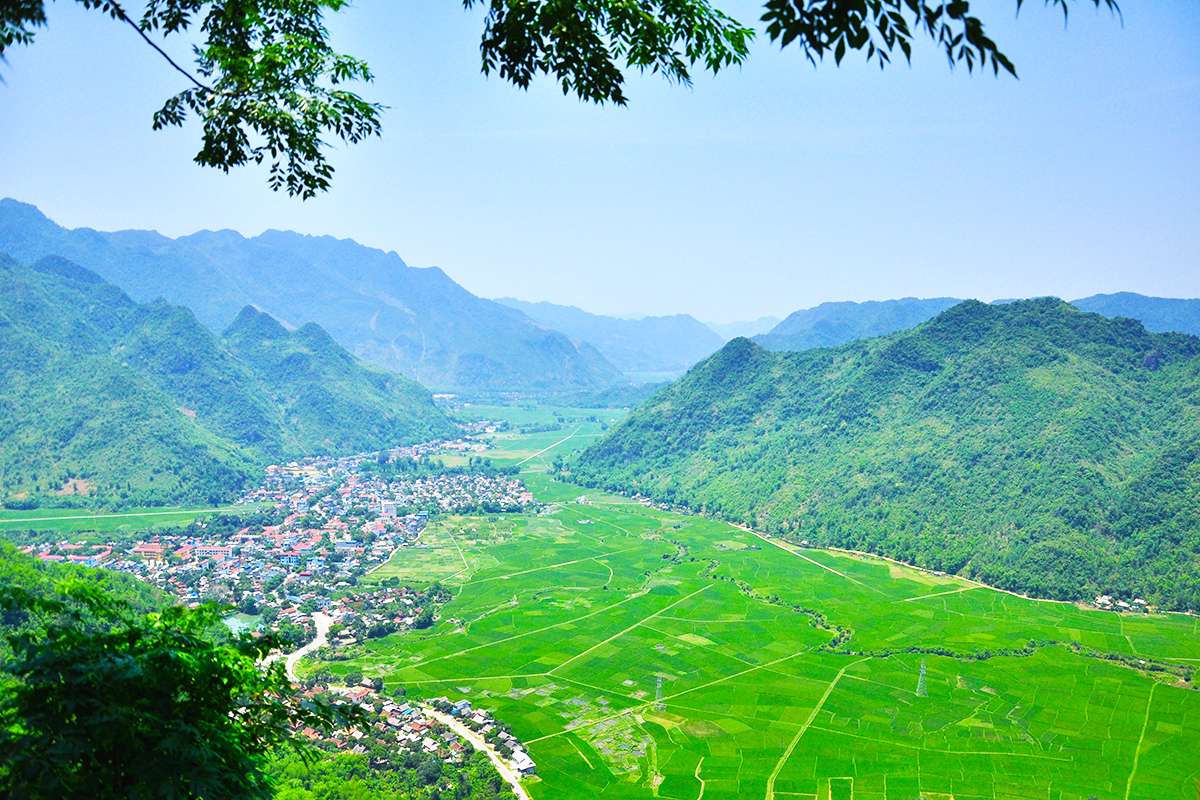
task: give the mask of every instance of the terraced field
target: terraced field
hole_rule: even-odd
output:
[[[452,518],[435,522],[425,533],[426,548],[403,551],[378,576],[394,574],[411,583],[442,581],[456,593],[433,628],[372,641],[361,658],[327,665],[335,671],[360,670],[420,697],[469,698],[511,724],[539,766],[528,790],[538,798],[763,798],[824,800],[968,800],[1001,798],[1195,800],[1200,786],[1200,692],[1186,681],[1192,665],[1200,664],[1200,620],[1186,616],[1128,617],[1017,597],[951,577],[934,576],[881,560],[787,546],[716,521],[664,512],[529,473],[525,478],[552,509],[542,515]]]

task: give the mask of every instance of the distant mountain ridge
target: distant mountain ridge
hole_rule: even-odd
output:
[[[452,435],[456,430],[423,388],[407,378],[362,365],[313,323],[291,333],[268,315],[244,308],[222,339],[201,325],[189,310],[160,300],[140,305],[94,273],[62,258],[48,257],[26,267],[0,255],[0,415],[0,497],[11,499],[31,496],[54,502],[72,493],[86,493],[107,504],[219,501],[254,479],[267,462],[306,455],[360,452]]]
[[[767,333],[752,337],[755,342],[772,351],[800,351],[818,347],[830,347],[861,339],[876,337],[915,327],[963,300],[955,298],[903,298],[894,300],[855,302],[831,302],[794,312]],[[1124,317],[1137,320],[1154,332],[1173,332],[1200,335],[1200,299],[1183,299],[1152,297],[1130,292],[1095,295],[1070,302],[1077,308],[1109,317]],[[994,300],[997,305],[1012,303],[1014,299]]]
[[[626,383],[618,371],[594,348],[574,342],[564,334],[541,327],[516,310],[472,295],[436,268],[411,268],[396,254],[366,247],[351,241],[272,230],[248,239],[233,231],[204,231],[174,239],[149,231],[98,232],[90,229],[67,230],[55,224],[34,207],[10,199],[0,200],[0,250],[25,263],[53,254],[68,258],[127,290],[141,303],[160,297],[191,309],[212,332],[223,330],[244,305],[253,305],[288,323],[316,322],[356,356],[439,389],[462,390],[552,392],[607,389]]]
[[[705,325],[689,315],[650,316],[630,319],[593,314],[574,307],[545,302],[529,302],[511,298],[499,298],[497,302],[518,310],[539,324],[595,346],[605,358],[628,376],[681,373],[720,348],[724,340]]]
[[[1071,304],[1082,310],[1101,314],[1108,317],[1123,317],[1140,320],[1149,330],[1156,332],[1177,332],[1200,336],[1200,299],[1185,299],[1152,297],[1130,292],[1120,292],[1111,294],[1099,294],[1073,301]]]
[[[1040,596],[1085,600],[1101,592],[1147,598],[1171,608],[1200,609],[1200,339],[1180,334],[1154,334],[1132,319],[1109,319],[1050,298],[999,305],[964,301],[913,329],[835,347],[774,353],[738,338],[640,406],[605,438],[588,448],[570,468],[573,479],[592,485],[640,493],[809,542],[866,550]]]
[[[880,336],[913,327],[962,301],[954,298],[904,298],[892,300],[857,302],[844,301],[823,303],[815,307],[794,312],[767,333],[754,337],[754,341],[769,350],[782,351],[796,351],[840,345],[851,341]]]

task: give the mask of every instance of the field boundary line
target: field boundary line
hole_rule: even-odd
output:
[[[899,741],[888,740],[849,732],[813,724],[811,729],[834,735],[864,740],[891,747],[898,747],[919,752],[946,755],[955,755],[1024,758],[1053,761],[1063,763],[1074,763],[1074,759],[1069,757],[1055,756],[1043,753],[1025,753],[1005,751],[970,750],[955,750],[922,746]]]
[[[542,672],[537,672],[533,673],[523,673],[507,675],[481,675],[463,676],[447,678],[412,680],[407,680],[403,683],[413,685],[420,684],[443,683],[452,682],[471,683],[488,680],[497,680],[519,678],[544,677],[546,673]]]
[[[961,593],[986,587],[976,585],[972,585],[934,593],[915,596],[901,599],[896,602],[911,602]]]
[[[469,571],[470,569],[469,564],[466,559],[462,549],[457,540],[451,528],[447,527],[446,531],[458,554],[463,563],[464,570]]]
[[[795,658],[808,651],[802,650],[786,656],[782,656],[765,663],[751,666],[744,670],[712,680],[707,682],[663,697],[662,701],[667,702],[681,696],[732,680],[752,672],[768,669],[782,662]]]
[[[845,665],[838,672],[826,688],[823,694],[791,741],[781,757],[768,777],[765,795],[765,800],[775,800],[775,783],[778,776],[794,752],[800,741],[815,719],[847,670],[860,663],[870,660],[872,656],[868,656]]]
[[[415,668],[438,661],[459,656],[499,644],[540,633],[596,616],[647,594],[649,590],[644,589],[638,591],[615,603],[584,615],[546,626],[474,646],[452,653],[446,654],[405,666],[406,669]]]
[[[561,567],[612,556],[638,549],[637,546],[589,556],[569,561],[532,568],[507,574],[482,578],[464,582],[464,585],[474,585],[499,580],[503,580],[540,571],[554,569]]]
[[[598,648],[617,639],[664,612],[711,588],[712,584],[708,583],[697,590],[673,602],[605,639],[599,642],[552,668],[546,673],[549,675],[584,656]]]
[[[634,705],[630,708],[642,705],[644,701],[637,697],[614,690],[604,688],[600,686],[561,675],[554,675],[552,678],[588,688],[605,695],[609,695],[632,701]],[[543,673],[542,677],[550,677],[548,673]]]
[[[590,761],[578,746],[573,739],[568,739],[572,746],[579,755],[584,761],[587,764],[588,768],[594,771],[594,767]]]
[[[575,437],[582,428],[584,423],[580,423],[568,436],[517,462],[515,466],[521,466],[527,462],[553,449]]]
[[[800,552],[799,548],[776,538],[759,532],[745,526],[729,523],[736,528],[749,533],[788,553],[841,577],[870,591],[886,596],[886,594],[876,587],[867,584],[849,575],[820,562]]]
[[[1125,800],[1129,800],[1134,780],[1138,769],[1141,751],[1148,725],[1155,690],[1159,684],[1156,681],[1152,683],[1147,702],[1144,717],[1143,724],[1135,750],[1131,772],[1128,778],[1124,798]]]
[[[760,665],[753,666],[735,673],[717,678],[702,684],[665,696],[660,701],[667,705],[675,698],[731,680],[735,679],[749,673],[768,668],[801,655],[809,651],[801,650],[789,655],[778,658]],[[526,740],[526,744],[530,744],[546,739],[555,737],[597,724],[621,717],[653,705],[658,700],[641,703],[594,720],[585,721],[570,727],[532,739]]]

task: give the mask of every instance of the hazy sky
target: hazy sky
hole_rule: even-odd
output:
[[[12,48],[0,75],[0,194],[34,203],[61,224],[106,229],[151,227],[173,236],[203,228],[233,228],[250,235],[271,227],[344,236],[397,252],[412,266],[438,265],[476,294],[562,301],[609,314],[687,312],[718,321],[786,312],[827,300],[946,295],[992,298],[1051,294],[1070,297],[1124,289],[1169,296],[1200,296],[1200,3],[1190,0],[1126,0],[1124,24],[1078,4],[1065,31],[1060,16],[1030,1],[1017,19],[1005,0],[990,2],[993,34],[1019,66],[1021,81],[949,71],[939,53],[922,45],[911,68],[809,66],[798,53],[759,42],[748,66],[682,89],[649,76],[631,81],[629,108],[585,106],[544,80],[527,93],[478,73],[480,17],[450,0],[362,0],[332,22],[337,47],[369,59],[378,79],[364,93],[388,105],[383,138],[334,154],[335,184],[330,194],[306,203],[269,192],[255,167],[226,176],[190,162],[200,140],[195,129],[154,134],[149,116],[181,81],[133,32],[72,2],[50,3],[50,25],[31,48]],[[717,2],[744,21],[755,21],[760,5]]]

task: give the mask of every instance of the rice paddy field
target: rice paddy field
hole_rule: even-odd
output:
[[[124,533],[142,531],[154,528],[188,524],[201,517],[218,513],[232,513],[243,512],[256,507],[242,505],[236,506],[195,508],[181,507],[157,507],[118,512],[96,511],[87,509],[69,508],[21,510],[0,509],[0,532],[37,530],[68,532]]]
[[[833,800],[993,800],[1003,798],[1062,800],[1195,800],[1200,792],[1200,693],[1190,679],[1191,667],[1200,664],[1200,619],[1183,615],[1128,616],[1018,597],[953,577],[934,575],[875,558],[793,547],[720,522],[668,512],[556,481],[532,470],[523,476],[548,508],[541,514],[440,518],[423,533],[423,547],[401,550],[374,578],[396,575],[415,586],[439,580],[455,593],[432,628],[372,640],[355,660],[326,663],[333,672],[354,670],[406,689],[410,697],[468,698],[510,725],[538,765],[526,788],[536,798],[619,798]],[[509,458],[519,461],[546,445],[508,441]],[[581,442],[570,440],[524,463],[526,470]]]

